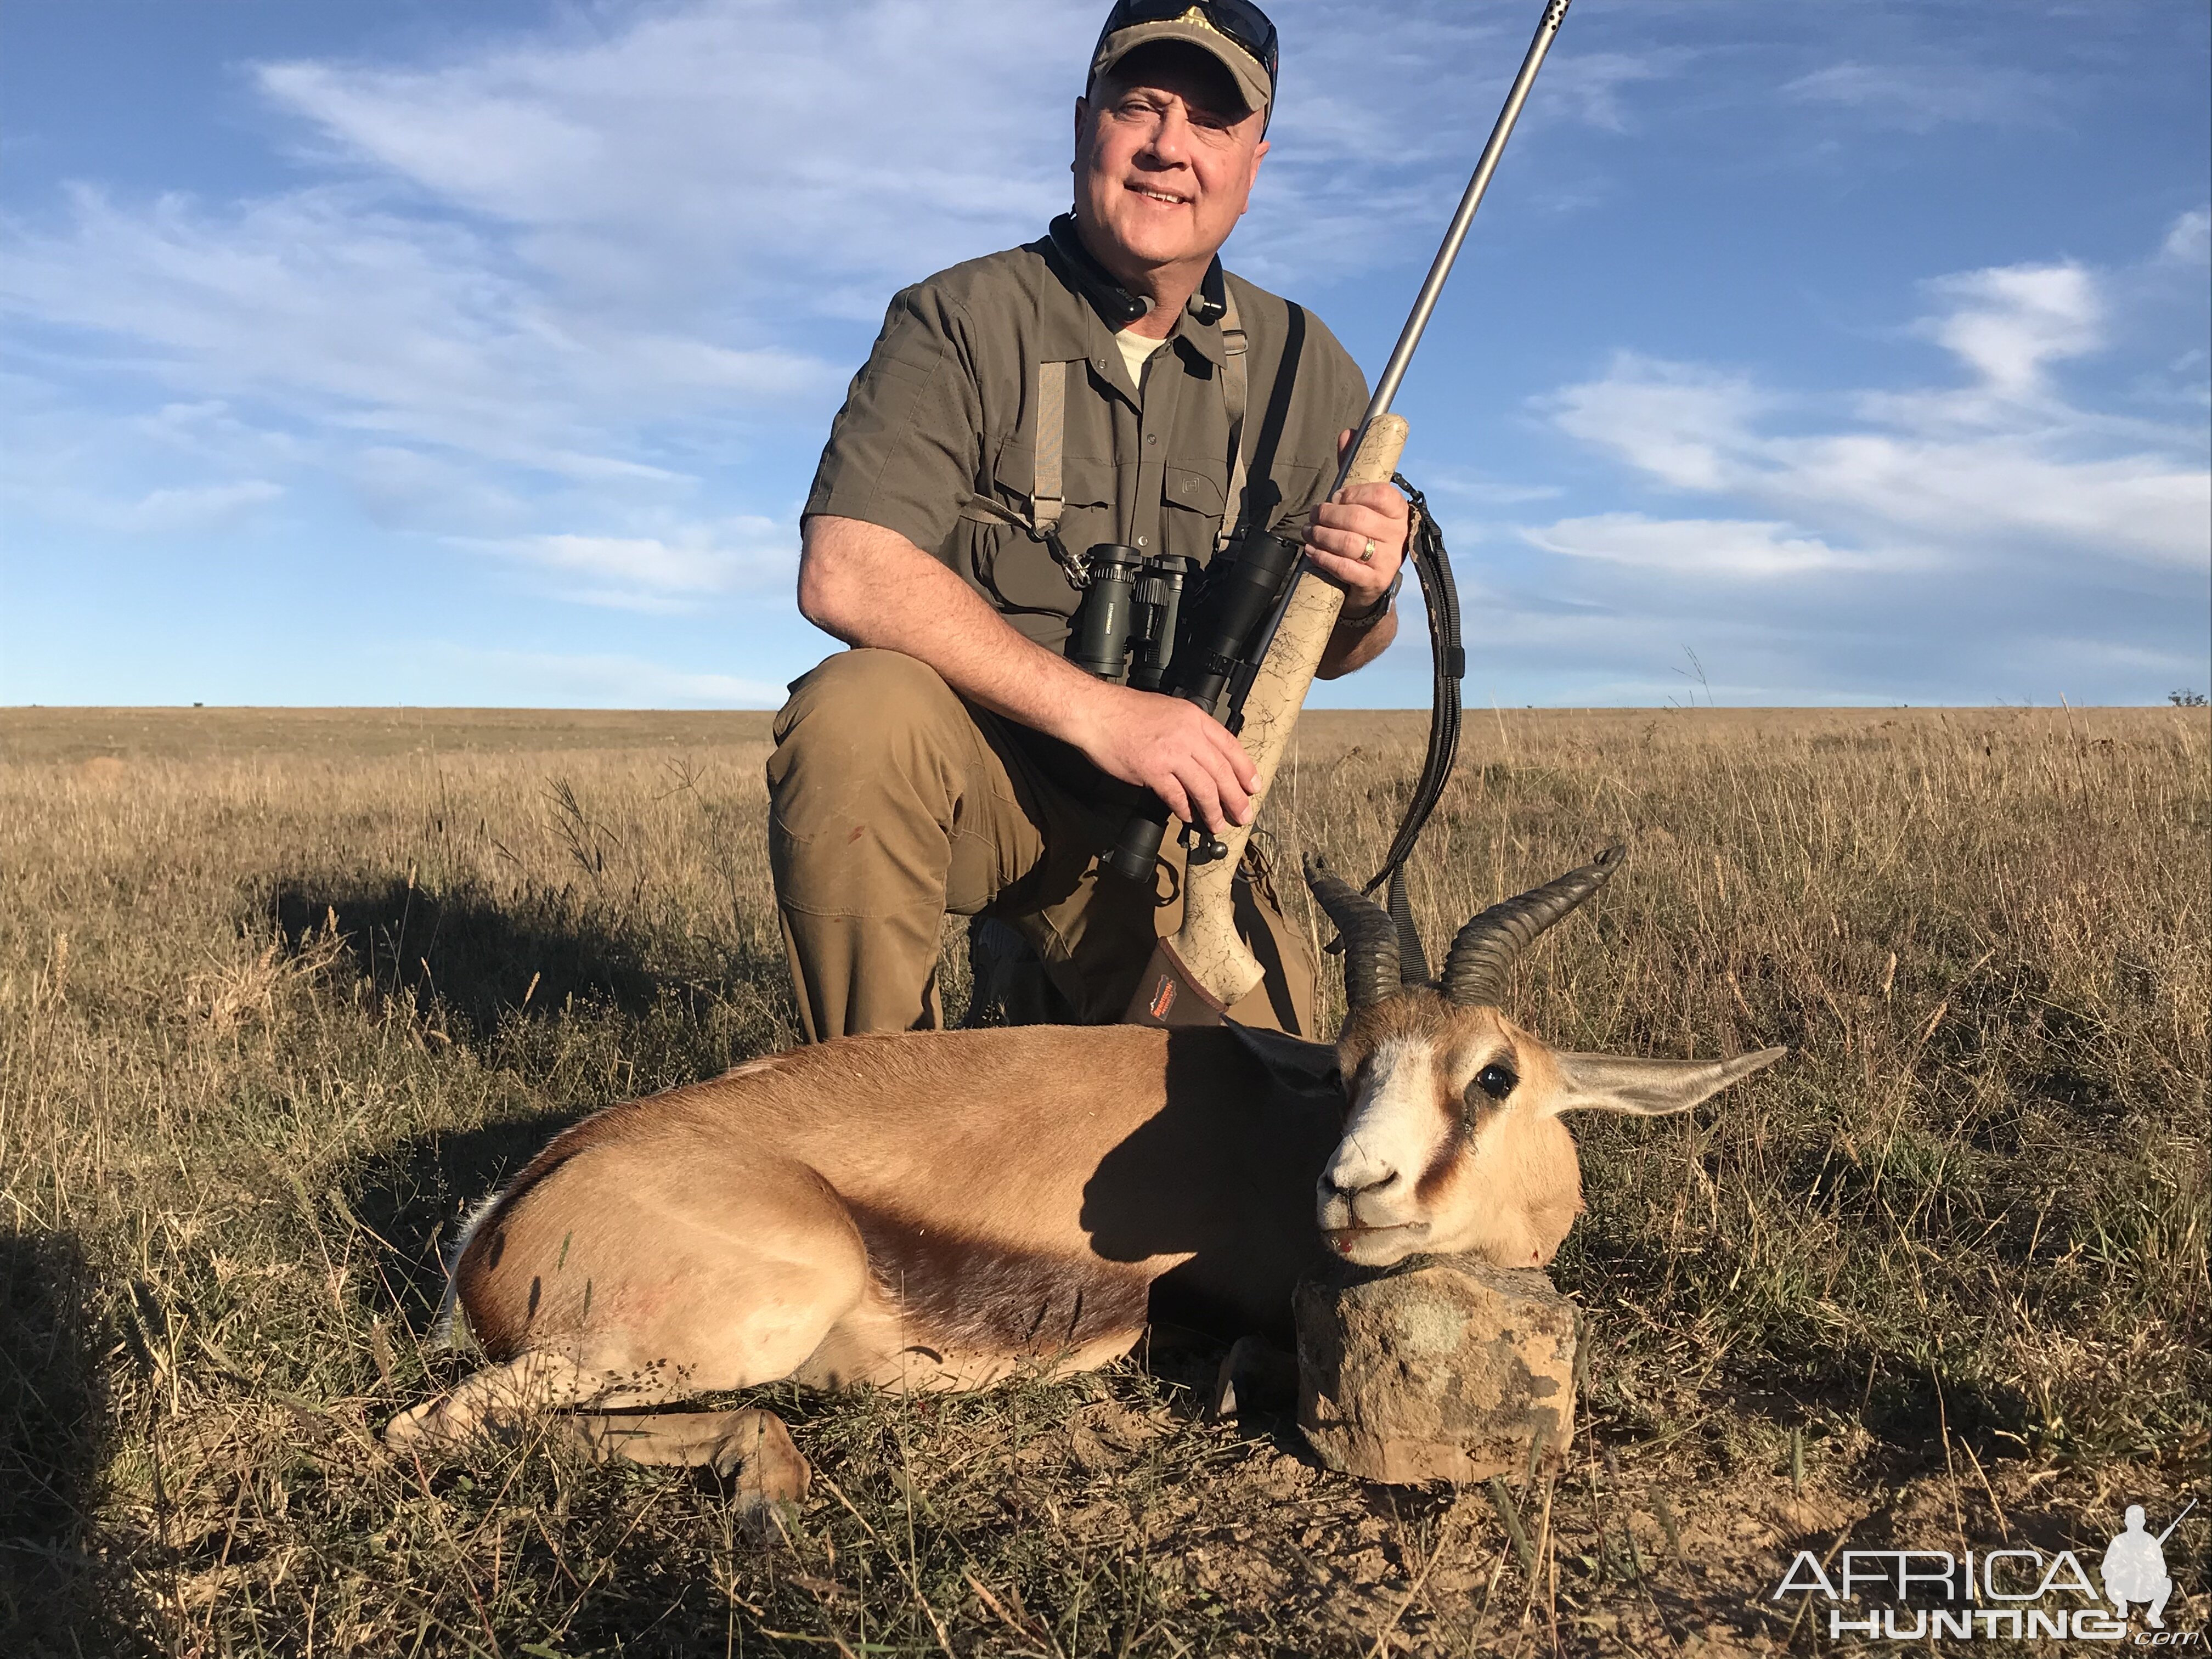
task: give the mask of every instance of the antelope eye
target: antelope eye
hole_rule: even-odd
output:
[[[1475,1079],[1476,1085],[1482,1091],[1494,1100],[1502,1100],[1516,1087],[1518,1079],[1515,1073],[1504,1066],[1493,1064],[1483,1067]]]

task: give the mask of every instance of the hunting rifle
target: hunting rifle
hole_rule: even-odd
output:
[[[1168,690],[1198,703],[1236,732],[1259,775],[1252,796],[1255,817],[1285,749],[1343,604],[1343,591],[1327,581],[1311,577],[1294,546],[1253,526],[1227,571],[1194,617],[1192,647],[1177,648]],[[1253,992],[1264,969],[1240,936],[1234,920],[1232,884],[1249,835],[1249,827],[1231,826],[1217,840],[1194,834],[1183,884],[1183,914],[1178,931],[1161,940],[1127,1016],[1145,1024],[1213,1023]],[[1568,9],[1569,0],[1548,0],[1528,52],[1352,440],[1346,447],[1331,495],[1350,484],[1391,481],[1408,425],[1389,411],[1530,88]],[[1133,811],[1107,865],[1117,873],[1145,883],[1152,881],[1170,812],[1157,799]],[[1404,861],[1419,818],[1410,812],[1385,866],[1385,876]],[[1425,777],[1415,809],[1440,792],[1452,757],[1445,752],[1438,776]],[[1447,586],[1449,567],[1440,557],[1421,571],[1425,586],[1432,580]],[[1459,663],[1447,661],[1439,641],[1439,683],[1449,667],[1455,718]],[[1431,774],[1438,757],[1432,732]]]

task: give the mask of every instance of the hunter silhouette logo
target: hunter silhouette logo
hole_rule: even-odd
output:
[[[2142,1504],[2128,1506],[2123,1531],[2111,1540],[2100,1565],[2101,1591],[2070,1549],[2049,1556],[2033,1547],[2003,1547],[1956,1555],[1948,1551],[1913,1549],[1845,1550],[1837,1571],[1810,1551],[1799,1551],[1770,1600],[1814,1592],[1829,1603],[1828,1633],[1832,1639],[1850,1635],[1897,1641],[2056,1638],[2119,1642],[2130,1639],[2130,1607],[2142,1606],[2146,1626],[2132,1637],[2136,1647],[2202,1647],[2202,1631],[2167,1632],[2162,1615],[2174,1589],[2163,1554],[2164,1545],[2197,1503],[2193,1498],[2161,1533],[2149,1534]],[[1845,1607],[1868,1590],[1894,1605],[1864,1607],[1858,1617],[1847,1617]]]
[[[2146,1621],[2154,1629],[2163,1629],[2163,1612],[2173,1586],[2166,1569],[2162,1546],[2195,1504],[2193,1499],[2165,1530],[2153,1538],[2145,1529],[2146,1511],[2142,1505],[2130,1505],[2124,1513],[2125,1530],[2112,1540],[2102,1558],[2101,1574],[2106,1593],[2121,1619],[2126,1619],[2130,1602],[2148,1603]]]

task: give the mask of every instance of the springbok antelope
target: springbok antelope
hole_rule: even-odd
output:
[[[1237,1028],[1016,1028],[854,1037],[751,1062],[718,1079],[609,1109],[561,1133],[468,1222],[453,1261],[446,1316],[457,1302],[493,1364],[388,1425],[392,1443],[458,1439],[530,1410],[549,1410],[600,1455],[714,1467],[773,1498],[804,1490],[806,1471],[779,1421],[761,1411],[628,1415],[619,1411],[787,1378],[824,1387],[974,1388],[1025,1367],[1050,1371],[1097,1367],[1131,1349],[1150,1319],[1286,1339],[1295,1283],[1323,1254],[1381,1266],[1419,1252],[1472,1252],[1513,1267],[1548,1262],[1581,1208],[1577,1153],[1559,1115],[1581,1109],[1657,1115],[1684,1110],[1782,1055],[1780,1048],[1712,1062],[1559,1053],[1499,1011],[1515,954],[1603,884],[1620,860],[1617,847],[1584,867],[1485,912],[1462,928],[1434,981],[1402,902],[1387,911],[1319,868],[1307,878],[1345,941],[1348,1015],[1334,1047]]]

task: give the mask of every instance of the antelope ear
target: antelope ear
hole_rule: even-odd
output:
[[[1280,1032],[1245,1026],[1231,1020],[1223,1022],[1247,1053],[1258,1061],[1275,1084],[1296,1094],[1324,1097],[1340,1102],[1344,1091],[1334,1046],[1301,1040]]]
[[[1729,1085],[1783,1057],[1789,1050],[1777,1046],[1719,1061],[1666,1060],[1592,1054],[1559,1053],[1553,1055],[1560,1073],[1561,1091],[1549,1109],[1553,1113],[1587,1109],[1608,1110],[1641,1115],[1668,1115],[1691,1109]]]

